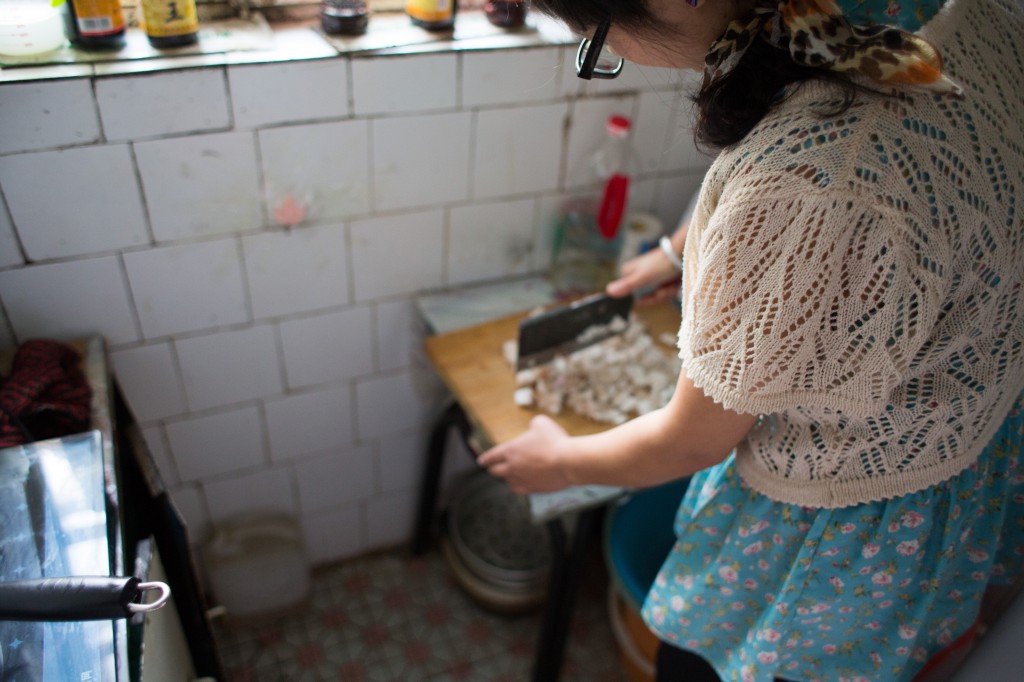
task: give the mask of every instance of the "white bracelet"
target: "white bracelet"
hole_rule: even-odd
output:
[[[680,255],[675,253],[675,250],[670,238],[666,235],[663,235],[659,241],[659,247],[664,254],[676,269],[682,272],[682,265]]]

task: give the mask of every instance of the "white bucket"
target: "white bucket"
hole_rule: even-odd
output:
[[[211,591],[217,604],[224,607],[229,618],[241,618],[271,615],[302,605],[310,592],[310,569],[299,530],[293,518],[278,514],[254,514],[239,517],[220,523],[204,547],[204,553]]]
[[[62,47],[66,42],[61,8],[52,6],[50,0],[4,0],[0,5],[0,55],[24,56],[44,53]]]

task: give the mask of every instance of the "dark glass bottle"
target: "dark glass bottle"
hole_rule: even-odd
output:
[[[458,8],[458,0],[406,0],[406,12],[410,17],[413,24],[430,31],[449,31],[453,29]]]
[[[151,45],[160,49],[179,47],[194,44],[198,39],[198,18],[195,0],[141,0],[142,18],[142,26]]]
[[[125,43],[125,21],[119,0],[67,0],[65,18],[66,32],[72,45],[83,50],[112,50],[122,48]]]

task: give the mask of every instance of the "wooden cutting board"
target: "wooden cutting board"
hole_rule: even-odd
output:
[[[531,418],[541,411],[517,406],[512,398],[516,389],[515,372],[503,355],[503,343],[518,337],[518,323],[527,313],[523,312],[472,327],[426,338],[425,345],[429,358],[472,422],[492,444],[509,440],[526,429]],[[635,307],[634,311],[647,327],[648,332],[667,354],[675,355],[675,346],[664,344],[661,337],[667,333],[674,342],[680,323],[679,308],[675,301]],[[566,409],[561,415],[553,417],[572,435],[584,435],[608,430],[612,426],[583,417]]]

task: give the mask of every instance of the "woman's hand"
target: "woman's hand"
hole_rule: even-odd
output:
[[[606,293],[613,297],[623,297],[638,291],[654,289],[643,297],[642,302],[665,300],[678,293],[679,272],[659,248],[655,248],[627,261],[622,265],[621,274],[619,278],[607,284]]]
[[[487,469],[490,474],[505,480],[513,491],[519,494],[556,491],[571,485],[559,455],[559,447],[567,444],[571,438],[566,431],[549,417],[539,415],[532,418],[528,430],[513,439],[491,449],[479,456],[478,463]]]

